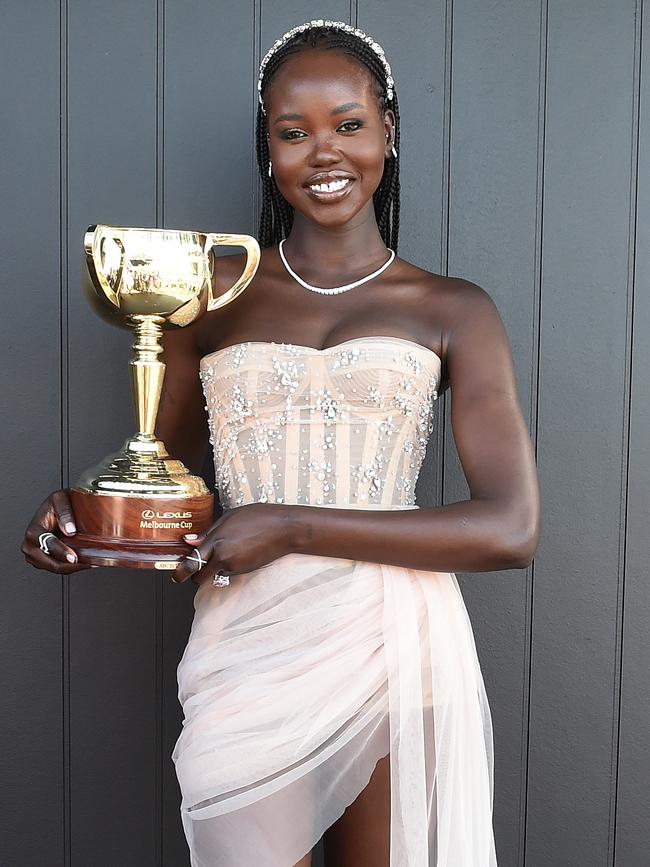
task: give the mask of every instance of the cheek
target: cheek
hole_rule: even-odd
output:
[[[385,164],[383,149],[375,147],[369,147],[360,155],[357,161],[357,165],[362,177],[362,185],[368,190],[372,189],[373,192],[378,187],[384,172]]]
[[[301,153],[301,147],[278,147],[274,153],[272,148],[270,151],[270,156],[273,163],[273,168],[277,175],[287,179],[299,177],[304,170],[304,166],[306,157],[306,152]]]
[[[366,139],[358,144],[350,154],[359,170],[365,177],[377,179],[381,178],[384,168],[385,158],[382,138],[377,137],[370,140]]]
[[[368,168],[371,172],[373,169],[375,174],[379,179],[382,176],[385,165],[385,156],[382,148],[378,148],[373,152],[371,164],[369,162]]]
[[[269,155],[272,162],[272,169],[275,180],[279,187],[296,185],[297,179],[301,177],[304,173],[304,168],[306,152],[301,153],[302,148],[298,147],[291,147],[282,144],[278,145],[270,145],[269,150]]]

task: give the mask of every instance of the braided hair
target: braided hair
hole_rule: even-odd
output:
[[[397,96],[394,90],[390,104],[386,99],[387,82],[385,68],[377,55],[364,41],[354,34],[334,28],[323,26],[308,29],[298,33],[284,43],[271,57],[264,70],[260,91],[262,98],[275,72],[287,59],[303,50],[312,48],[341,51],[360,62],[370,71],[381,113],[390,107],[395,117],[394,144],[399,156],[386,160],[381,181],[373,196],[374,210],[380,234],[387,247],[397,252],[399,231],[400,197],[399,164],[400,140],[400,118]],[[275,182],[275,178],[268,175],[270,155],[265,116],[262,105],[258,104],[256,124],[256,151],[258,167],[262,181],[262,204],[260,216],[258,237],[261,247],[269,247],[287,237],[293,224],[294,209],[281,194]]]

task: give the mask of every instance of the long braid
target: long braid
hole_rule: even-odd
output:
[[[386,246],[397,252],[399,233],[400,197],[399,164],[400,142],[400,118],[398,100],[393,86],[393,98],[387,103],[385,96],[387,84],[384,67],[377,55],[363,40],[353,34],[334,28],[324,26],[306,30],[291,38],[272,55],[265,68],[262,83],[262,97],[276,71],[289,57],[309,48],[339,50],[364,64],[371,71],[381,114],[388,108],[392,109],[395,117],[394,145],[399,156],[386,159],[381,181],[373,196],[373,203],[379,231]],[[293,224],[294,209],[281,194],[273,177],[269,178],[268,171],[270,156],[265,116],[259,104],[256,122],[256,152],[258,167],[262,181],[262,203],[259,225],[259,242],[262,247],[268,247],[287,237]]]

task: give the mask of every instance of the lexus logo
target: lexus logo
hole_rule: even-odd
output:
[[[142,511],[142,518],[146,520],[150,520],[154,518],[155,514],[154,510],[146,509]]]

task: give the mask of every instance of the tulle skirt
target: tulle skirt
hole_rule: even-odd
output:
[[[390,867],[496,867],[492,826],[493,755],[491,718],[470,623],[455,575],[313,555],[289,554],[252,573],[235,575],[225,590],[202,584],[195,596],[195,615],[189,640],[178,669],[179,693],[185,720],[173,754],[182,794],[181,816],[194,867],[293,867],[365,788],[379,759],[390,754]]]

